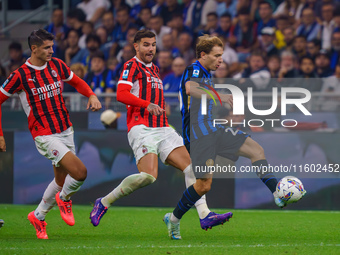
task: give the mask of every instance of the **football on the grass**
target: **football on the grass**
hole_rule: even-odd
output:
[[[302,198],[305,194],[306,192],[302,183],[299,179],[293,176],[286,176],[279,181],[276,188],[277,190],[278,196],[288,204],[296,202]]]

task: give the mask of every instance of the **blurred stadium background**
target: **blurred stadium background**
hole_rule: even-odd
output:
[[[120,1],[98,0],[83,1],[79,0],[33,0],[1,0],[0,52],[1,66],[0,84],[4,82],[9,74],[23,63],[30,55],[26,38],[33,29],[45,28],[56,35],[55,56],[62,59],[80,76],[84,78],[101,99],[106,108],[121,113],[114,128],[106,129],[100,120],[100,113],[86,112],[86,99],[73,91],[71,86],[64,84],[64,94],[75,130],[76,153],[88,168],[88,177],[83,187],[73,199],[75,204],[88,204],[110,191],[126,176],[137,171],[132,152],[128,144],[126,133],[126,110],[124,105],[116,102],[115,95],[116,84],[123,63],[135,55],[131,43],[131,35],[142,27],[153,29],[157,33],[158,53],[154,62],[160,67],[166,97],[169,122],[181,133],[181,116],[177,96],[179,79],[186,65],[190,64],[195,58],[194,44],[199,35],[206,33],[220,36],[226,44],[224,58],[225,63],[213,76],[218,79],[226,79],[245,90],[248,85],[254,89],[254,108],[267,110],[271,105],[273,87],[291,86],[308,88],[312,93],[312,98],[306,106],[313,116],[305,116],[294,108],[283,119],[295,119],[303,123],[299,131],[266,125],[261,129],[247,130],[265,149],[269,163],[273,165],[339,164],[340,138],[339,128],[340,124],[340,70],[338,62],[340,47],[339,13],[338,1],[292,1],[272,0],[264,1],[208,0],[204,1],[176,0],[155,1],[141,0]],[[0,195],[0,203],[27,204],[38,204],[45,188],[53,177],[51,163],[37,152],[27,127],[27,119],[21,107],[18,97],[14,96],[2,105],[2,120],[8,151],[0,154]],[[217,208],[275,208],[271,195],[254,173],[254,178],[240,178],[216,179],[208,196],[209,206]],[[126,206],[174,206],[184,188],[184,178],[180,172],[170,167],[160,164],[160,174],[157,182],[115,203]],[[293,174],[302,180],[309,194],[291,209],[340,210],[340,172],[317,175]],[[91,59],[99,50],[103,53],[104,65],[97,70],[91,64]],[[252,65],[250,60],[252,56],[260,56],[262,65]],[[221,108],[220,117],[226,117],[231,113]],[[279,108],[271,117],[281,119]],[[249,164],[247,160],[241,159],[235,165]],[[257,83],[259,72],[266,78]],[[245,120],[255,117],[246,111]],[[91,2],[96,8],[87,6]]]

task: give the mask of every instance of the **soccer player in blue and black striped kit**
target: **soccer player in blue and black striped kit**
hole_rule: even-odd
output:
[[[213,121],[212,110],[214,103],[212,98],[208,96],[207,105],[207,114],[202,116],[201,109],[201,94],[207,94],[203,91],[214,90],[210,72],[216,70],[222,62],[223,44],[221,40],[217,37],[213,37],[208,35],[204,35],[199,38],[196,48],[197,61],[191,65],[187,67],[183,74],[180,86],[180,100],[183,126],[182,124],[184,143],[191,156],[193,169],[197,166],[212,166],[217,155],[236,161],[240,155],[250,159],[253,166],[257,166],[260,170],[268,165],[263,148],[247,134],[241,131],[233,131],[222,126],[214,126]],[[167,226],[169,235],[173,239],[181,239],[179,226],[180,220],[185,213],[206,193],[210,190],[212,181],[212,174],[194,172],[197,179],[194,184],[186,189],[176,207],[172,213],[167,213],[163,219]],[[277,196],[276,189],[277,180],[272,173],[264,173],[259,170],[258,176],[274,195],[275,202],[280,208],[286,204]],[[232,95],[220,94],[221,101],[232,105]]]

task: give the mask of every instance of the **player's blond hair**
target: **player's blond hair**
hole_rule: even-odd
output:
[[[214,46],[218,46],[223,48],[223,43],[220,38],[219,38],[215,36],[211,36],[207,34],[203,35],[198,38],[198,42],[196,45],[196,55],[197,59],[200,59],[201,57],[201,53],[203,52],[207,54],[209,54],[212,50]]]

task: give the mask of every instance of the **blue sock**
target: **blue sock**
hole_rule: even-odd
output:
[[[259,168],[259,172],[258,170],[257,175],[261,180],[270,190],[273,194],[275,192],[277,183],[277,180],[273,173],[268,171],[268,164],[267,160],[263,159],[265,160],[259,160],[252,163],[253,166],[257,166]],[[266,172],[262,172],[263,167],[266,168],[267,171]]]
[[[184,192],[182,197],[179,201],[176,207],[173,212],[173,214],[176,218],[181,219],[184,214],[201,198],[201,196],[197,194],[196,190],[194,188],[192,184],[191,186],[187,188]]]

